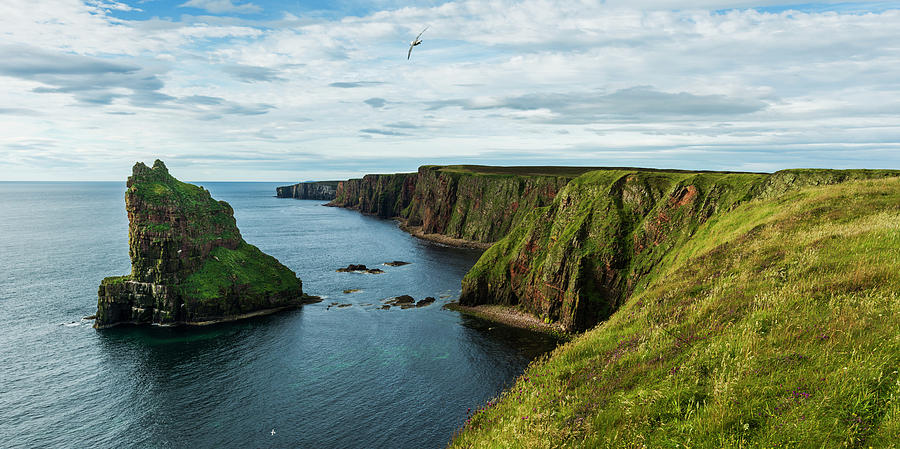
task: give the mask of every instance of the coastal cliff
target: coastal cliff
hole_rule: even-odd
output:
[[[227,320],[298,305],[303,301],[302,283],[290,269],[243,240],[234,220],[232,208],[227,202],[214,200],[206,190],[201,187],[181,182],[171,176],[163,163],[157,159],[151,169],[142,163],[134,165],[132,176],[128,178],[125,200],[129,223],[129,253],[132,264],[132,274],[104,279],[100,285],[95,327],[100,328],[122,323],[145,324],[201,323]]]
[[[358,210],[363,213],[374,215],[383,218],[390,218],[401,217],[411,201],[417,185],[417,173],[400,173],[398,174],[369,174],[360,179],[352,179],[338,183],[335,197],[327,206],[348,208]]]
[[[316,200],[325,200],[329,201],[334,200],[339,181],[317,181],[313,182],[304,182],[292,185],[276,187],[276,196],[279,198],[286,198]]]
[[[339,182],[335,196],[328,206],[349,208],[380,217],[401,219],[406,229],[415,235],[460,245],[486,246],[500,239],[532,209],[550,204],[558,191],[572,179],[594,168],[587,167],[495,167],[467,165],[435,166],[421,166],[416,173],[384,174],[370,174],[361,178]]]
[[[664,175],[626,172],[591,172],[567,185],[550,207],[539,209],[487,252],[464,280],[463,300],[475,303],[503,300],[581,329],[606,316],[599,324],[556,349],[548,358],[534,362],[508,390],[473,412],[451,444],[452,448],[492,447],[511,441],[522,447],[542,447],[552,440],[554,447],[895,447],[900,429],[900,339],[897,334],[900,311],[900,171],[787,170],[768,175]]]
[[[805,186],[836,184],[846,181],[899,175],[900,172],[855,170],[787,170],[773,174],[707,173],[619,170],[598,170],[578,177],[564,187],[550,206],[531,209],[528,217],[505,237],[487,250],[462,281],[461,305],[501,304],[518,307],[566,331],[583,331],[608,318],[640,287],[654,279],[653,271],[662,261],[685,256],[680,250],[707,221],[716,219],[741,204],[759,198],[772,198]]]

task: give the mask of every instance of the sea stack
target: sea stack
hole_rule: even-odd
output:
[[[125,201],[129,224],[129,251],[132,267],[131,275],[105,278],[100,284],[97,315],[94,327],[103,328],[122,323],[141,324],[203,324],[237,319],[298,306],[303,302],[302,283],[290,269],[243,240],[236,224],[231,206],[227,202],[214,200],[205,188],[179,181],[170,175],[162,161],[156,160],[152,168],[140,162],[134,165],[132,176],[128,178]]]

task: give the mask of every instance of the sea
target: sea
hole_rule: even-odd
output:
[[[129,273],[128,224],[124,206],[125,182],[0,182],[0,448],[436,448],[445,447],[470,414],[509,387],[531,361],[554,348],[557,342],[547,336],[484,321],[441,308],[459,297],[461,279],[481,254],[478,250],[452,248],[414,238],[398,228],[396,223],[340,208],[323,207],[323,201],[274,198],[276,183],[199,182],[217,199],[229,201],[244,239],[287,265],[302,279],[305,292],[323,297],[323,302],[278,314],[200,328],[122,326],[96,331],[85,317],[96,312],[98,284],[103,277]],[[438,298],[434,304],[421,308],[380,310],[383,301],[399,295]],[[382,274],[340,273],[334,270],[352,263],[385,270]],[[394,259],[411,263],[400,267],[381,265]]]

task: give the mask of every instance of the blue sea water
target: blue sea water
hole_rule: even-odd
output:
[[[244,238],[294,270],[303,281],[306,292],[323,296],[325,301],[280,314],[203,328],[121,327],[99,331],[81,317],[95,313],[98,285],[102,277],[129,273],[127,218],[124,211],[124,183],[0,183],[0,447],[130,447],[195,448],[218,447],[412,448],[444,447],[467,414],[501,392],[534,358],[555,346],[547,337],[467,317],[440,307],[458,297],[461,278],[477,259],[479,251],[443,247],[410,237],[393,223],[343,209],[322,207],[322,202],[273,198],[275,183],[203,183],[215,198],[230,202]],[[378,310],[382,300],[403,294],[438,297],[437,303],[425,308]],[[356,262],[384,269],[384,274],[337,273],[334,269]],[[393,259],[413,262],[403,267],[380,266]],[[332,302],[351,303],[349,308],[328,307]],[[344,289],[360,289],[358,293],[344,294]]]

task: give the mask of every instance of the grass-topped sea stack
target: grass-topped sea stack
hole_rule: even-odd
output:
[[[135,164],[132,176],[128,179],[125,199],[129,222],[129,250],[132,266],[132,274],[104,279],[99,288],[98,310],[95,327],[101,328],[121,323],[194,324],[230,320],[299,305],[303,302],[302,283],[290,269],[243,240],[233,217],[233,210],[227,202],[214,200],[208,191],[198,186],[181,182],[171,176],[163,163],[157,159],[151,169],[142,163]]]

